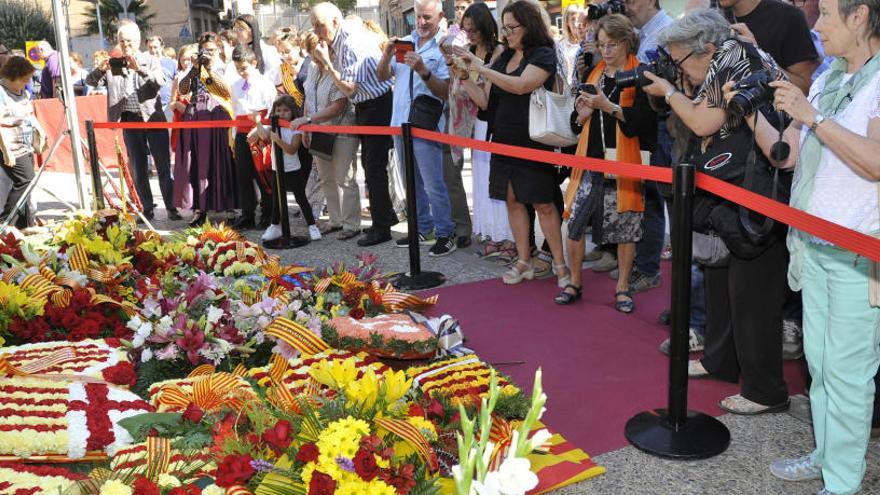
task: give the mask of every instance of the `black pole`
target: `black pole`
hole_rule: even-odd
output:
[[[396,278],[395,285],[401,288],[413,290],[427,289],[441,285],[446,281],[445,276],[438,272],[425,272],[421,271],[420,254],[420,248],[418,236],[415,175],[415,161],[412,137],[412,126],[408,122],[401,125],[404,160],[407,214],[408,243],[410,270],[407,274],[401,274]]]
[[[101,181],[99,162],[94,125],[93,120],[86,120],[85,124],[87,135],[87,142],[89,150],[89,158],[90,168],[93,190],[93,206],[95,210],[103,210],[105,207],[103,192],[103,185]]]
[[[636,447],[646,452],[657,456],[681,459],[697,459],[710,457],[724,452],[730,443],[730,431],[718,420],[708,415],[687,409],[689,316],[690,312],[692,233],[692,213],[695,179],[695,167],[691,164],[678,164],[673,167],[673,212],[672,249],[674,253],[672,275],[672,321],[670,351],[668,400],[667,409],[654,409],[637,414],[628,421],[625,428],[625,437]]]
[[[282,229],[282,237],[262,242],[264,247],[272,249],[287,249],[300,247],[309,243],[310,241],[308,237],[298,236],[291,236],[287,204],[287,194],[285,181],[284,158],[284,152],[279,144],[272,142],[272,147],[275,167],[274,174],[274,193],[275,201],[272,205],[273,209],[277,208]],[[271,128],[274,133],[281,136],[279,120],[278,116],[271,116]]]

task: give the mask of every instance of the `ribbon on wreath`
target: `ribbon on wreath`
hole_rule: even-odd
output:
[[[66,347],[58,350],[49,355],[20,366],[15,366],[10,363],[6,354],[0,354],[0,376],[32,376],[57,365],[74,359],[76,355],[75,351],[70,347]]]
[[[377,418],[373,421],[377,426],[386,430],[396,435],[402,439],[408,444],[413,447],[429,468],[431,472],[436,472],[439,468],[437,457],[433,454],[431,446],[416,426],[404,420],[389,418]]]
[[[213,411],[226,407],[236,410],[241,409],[245,402],[241,396],[245,391],[241,389],[242,383],[240,378],[230,373],[218,372],[207,375],[197,376],[192,380],[192,392],[184,391],[178,384],[169,384],[162,387],[157,394],[156,402],[158,406],[173,410],[185,410],[192,403],[206,411]]]
[[[474,351],[468,348],[463,345],[464,338],[460,323],[450,315],[446,314],[436,318],[430,318],[420,313],[412,311],[407,311],[407,313],[413,321],[426,327],[434,334],[438,341],[441,356],[446,356],[459,357],[474,353]]]
[[[151,480],[156,479],[158,475],[167,472],[171,459],[172,449],[170,439],[151,436],[146,438],[145,446],[146,448],[146,477]]]
[[[328,350],[330,346],[310,330],[302,325],[292,320],[283,317],[279,317],[266,327],[265,334],[278,339],[302,353],[308,355],[313,355]]]
[[[357,282],[357,276],[351,272],[345,271],[344,272],[328,277],[326,277],[317,282],[314,289],[315,293],[319,294],[323,294],[330,286],[332,284],[344,289],[353,283]]]
[[[389,283],[382,294],[382,303],[390,312],[403,312],[407,310],[416,311],[426,311],[437,303],[440,296],[436,294],[427,298],[421,298],[413,294],[398,291]]]

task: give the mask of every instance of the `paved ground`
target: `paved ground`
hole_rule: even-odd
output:
[[[597,456],[594,460],[608,469],[607,475],[559,490],[559,494],[805,494],[817,492],[821,487],[820,482],[788,483],[777,480],[770,475],[766,465],[778,458],[799,455],[812,449],[812,434],[808,422],[808,404],[805,398],[799,397],[790,413],[751,418],[727,415],[720,418],[731,430],[732,440],[729,450],[716,458],[698,461],[673,461],[656,458],[629,447]],[[422,251],[423,269],[440,271],[448,277],[448,284],[457,284],[497,277],[504,271],[505,267],[477,258],[472,247],[442,258],[428,258],[426,249]],[[331,236],[301,248],[278,252],[284,261],[323,267],[336,262],[354,263],[356,255],[362,251],[353,240],[340,242]],[[381,269],[388,272],[407,271],[408,250],[395,248],[392,242],[368,249],[379,256]],[[863,493],[880,493],[880,443],[872,442],[869,450],[868,467]],[[74,197],[70,174],[47,174],[41,181],[41,185],[67,201],[72,201]],[[63,215],[64,206],[44,191],[38,190],[35,196],[42,216],[49,218]],[[163,232],[184,226],[187,222],[166,222],[164,210],[157,210],[156,228]],[[298,218],[291,218],[291,224],[299,235],[306,235],[304,223]],[[405,232],[405,223],[395,229],[395,237],[402,237]],[[259,232],[248,233],[250,239],[259,240]],[[465,181],[469,191],[470,176],[466,168]],[[159,191],[154,181],[153,191]]]

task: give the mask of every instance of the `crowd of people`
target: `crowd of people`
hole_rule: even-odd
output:
[[[415,30],[407,36],[389,38],[373,23],[347,17],[330,1],[311,7],[311,30],[279,29],[265,39],[252,15],[239,15],[228,31],[204,33],[169,57],[160,37],[147,38],[145,52],[137,25],[121,21],[113,51],[96,55],[93,70],[75,77],[86,92],[106,91],[109,120],[127,122],[236,120],[234,139],[224,129],[124,130],[130,168],[147,218],[153,218],[150,166],[155,166],[168,219],[182,220],[179,210],[192,210],[191,224],[202,224],[209,214],[239,211],[231,227],[240,230],[260,228],[267,246],[281,236],[279,208],[271,164],[262,151],[271,142],[284,150],[283,175],[314,241],[328,234],[366,246],[392,241],[391,227],[399,222],[389,184],[389,150],[403,156],[402,137],[302,132],[305,125],[398,126],[408,122],[423,128],[494,142],[647,166],[690,162],[702,171],[857,231],[872,234],[879,232],[880,127],[880,0],[806,0],[795,5],[776,0],[721,0],[713,7],[694,0],[679,19],[666,14],[658,0],[618,0],[564,10],[560,30],[552,26],[545,10],[532,0],[513,1],[495,16],[485,3],[456,0],[455,19],[446,19],[439,0],[415,0]],[[805,456],[772,463],[771,473],[786,480],[824,479],[823,493],[850,494],[860,490],[869,436],[880,426],[876,381],[880,383],[880,318],[868,260],[707,193],[698,193],[694,210],[695,254],[692,270],[691,351],[705,354],[689,363],[689,375],[741,383],[741,392],[718,403],[728,413],[750,415],[783,411],[790,407],[782,360],[806,354],[816,450]],[[671,203],[667,187],[634,178],[568,168],[473,150],[472,216],[462,178],[465,150],[414,138],[418,242],[440,257],[478,241],[481,256],[509,258],[504,284],[555,276],[559,286],[554,302],[569,306],[583,297],[583,262],[616,278],[613,307],[626,315],[636,311],[636,293],[660,286],[660,260],[665,256],[666,210]],[[45,146],[29,100],[30,63],[14,55],[0,68],[0,134],[6,174],[13,185],[1,217],[8,216],[33,174],[33,154]],[[540,89],[571,96],[570,125],[578,144],[561,148],[544,143],[530,131],[530,106]],[[41,45],[46,62],[40,91],[50,98],[60,76],[50,46]],[[359,148],[372,226],[361,230],[361,197],[356,177]],[[269,114],[290,123],[278,132],[260,123]],[[537,246],[536,225],[545,241]],[[588,235],[596,247],[586,253]]]

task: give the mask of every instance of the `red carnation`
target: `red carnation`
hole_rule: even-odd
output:
[[[332,495],[335,491],[337,482],[328,475],[315,470],[312,475],[309,487],[308,495]]]
[[[226,455],[217,466],[216,475],[216,484],[221,487],[226,488],[236,485],[244,485],[255,473],[255,469],[251,466],[252,457],[249,455]]]
[[[436,399],[432,399],[432,402],[428,406],[427,412],[429,417],[437,419],[443,419],[445,415],[444,409],[441,403]]]
[[[395,488],[398,494],[403,495],[407,495],[415,485],[414,474],[414,464],[407,463],[397,469],[396,472],[392,469],[383,469],[379,476],[382,481]]]
[[[195,485],[191,484],[189,485],[172,488],[168,493],[168,495],[201,495],[201,489]]]
[[[134,366],[131,363],[122,361],[113,366],[106,368],[101,372],[105,380],[113,384],[130,387],[136,385],[137,377]]]
[[[411,417],[420,417],[424,418],[426,413],[422,407],[414,403],[410,405],[407,415]]]
[[[295,460],[305,463],[314,462],[318,459],[319,455],[319,450],[315,443],[308,443],[301,446],[298,452],[295,457]]]
[[[204,416],[204,411],[197,405],[193,402],[190,402],[182,415],[183,419],[184,419],[193,423],[199,423]]]
[[[355,308],[354,308],[349,312],[349,316],[357,320],[364,318],[365,314],[365,312],[362,308],[358,307]]]
[[[290,445],[293,432],[293,425],[288,421],[284,420],[280,420],[271,428],[266,430],[261,436],[262,440],[278,453],[286,450]]]
[[[143,476],[139,476],[133,483],[133,495],[160,495],[160,490],[157,484],[154,483],[147,478]]]
[[[372,481],[378,474],[379,468],[372,453],[369,452],[362,447],[358,451],[353,459],[355,471],[364,481]]]

